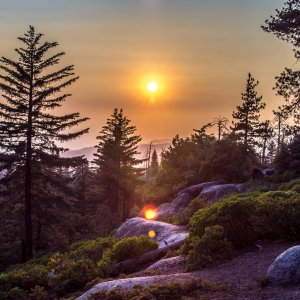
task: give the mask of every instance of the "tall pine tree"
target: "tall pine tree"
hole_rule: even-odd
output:
[[[291,43],[294,47],[295,59],[300,60],[300,4],[299,0],[287,0],[281,10],[277,9],[276,14],[266,21],[266,25],[262,26],[263,30],[273,34],[280,39]],[[296,125],[293,130],[299,132],[300,124],[300,70],[293,70],[290,68],[286,68],[280,75],[276,77],[276,84],[275,89],[278,95],[282,96],[286,103],[281,107],[278,108],[278,112],[275,113],[278,119],[279,126],[278,143],[278,151],[280,151],[281,129],[281,121],[290,117],[293,117]]]
[[[42,177],[43,171],[74,164],[74,159],[62,159],[59,154],[67,149],[57,146],[57,142],[65,142],[77,138],[89,130],[85,129],[70,133],[69,129],[87,120],[87,118],[79,118],[79,112],[60,116],[50,112],[54,109],[59,107],[71,94],[61,92],[64,88],[68,87],[78,79],[74,72],[74,66],[72,65],[61,68],[55,68],[60,62],[61,57],[65,55],[65,52],[51,53],[52,49],[59,45],[55,42],[42,42],[43,34],[37,33],[31,25],[24,36],[17,38],[23,43],[23,47],[15,49],[18,55],[16,60],[3,57],[0,60],[1,80],[0,84],[3,100],[0,104],[0,127],[1,169],[7,171],[7,176],[12,178],[18,174],[24,188],[24,198],[25,224],[24,228],[25,242],[25,260],[29,259],[33,256],[32,211],[33,188],[38,177]]]
[[[246,84],[246,89],[244,93],[242,93],[242,101],[243,101],[241,106],[237,106],[237,110],[233,112],[232,116],[237,121],[233,121],[233,125],[231,128],[241,139],[245,145],[254,145],[254,138],[256,134],[256,130],[258,129],[259,123],[260,111],[265,108],[265,104],[262,100],[262,96],[258,96],[256,90],[258,83],[252,76],[249,72]]]
[[[155,148],[153,152],[152,152],[150,168],[149,169],[150,176],[152,176],[153,177],[158,175],[159,171],[159,167],[158,156],[156,151]]]
[[[105,197],[112,210],[117,216],[118,223],[122,222],[129,216],[130,202],[131,195],[134,190],[139,178],[141,175],[141,170],[137,166],[143,162],[135,157],[138,153],[137,149],[138,145],[141,141],[141,137],[134,134],[136,130],[136,127],[130,125],[130,120],[123,114],[123,110],[115,109],[111,117],[107,120],[106,124],[102,129],[98,137],[99,143],[96,147],[97,151],[94,162],[97,167],[97,171],[99,176],[99,182],[103,187],[105,191]]]

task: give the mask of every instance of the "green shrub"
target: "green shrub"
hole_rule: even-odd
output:
[[[144,253],[158,248],[158,243],[146,236],[140,236],[138,237],[131,237],[125,238],[116,243],[112,248],[105,251],[103,255],[103,258],[99,261],[98,266],[101,277],[106,277],[114,274],[114,270],[111,268],[113,264],[132,258],[142,255]]]
[[[53,289],[59,297],[65,294],[70,292],[74,292],[83,287],[90,281],[96,277],[97,277],[98,272],[95,264],[92,260],[88,259],[77,259],[75,260],[65,259],[63,265],[64,266],[55,272],[54,271],[55,276],[50,279],[50,284]]]
[[[103,252],[107,249],[112,247],[117,241],[118,240],[112,237],[107,237],[109,238],[99,238],[94,240],[82,241],[76,243],[72,245],[67,253],[67,257],[74,259],[82,258],[86,258],[90,259],[94,261],[98,261],[102,258]]]
[[[290,191],[285,192],[270,192],[262,194],[257,198],[257,212],[255,217],[256,223],[254,223],[253,229],[257,231],[259,239],[265,239],[274,240],[279,239],[295,241],[300,239],[300,198],[298,193]]]
[[[0,274],[0,291],[7,291],[13,288],[18,287],[25,290],[29,291],[37,285],[47,288],[48,286],[48,271],[46,267],[41,265],[37,265],[24,271],[23,269],[17,270],[13,270],[7,273]]]
[[[291,180],[287,182],[281,184],[279,188],[281,190],[289,190],[294,189],[292,188],[296,185],[299,185],[300,183],[300,178],[296,178],[296,179]]]
[[[125,238],[116,243],[112,248],[112,249],[107,250],[109,254],[110,259],[115,262],[119,262],[142,255],[144,253],[158,248],[158,243],[146,236],[140,236],[138,237],[131,237]]]
[[[274,240],[278,239],[289,240],[300,240],[300,201],[298,193],[291,191],[273,191],[264,193],[256,193],[230,196],[216,203],[210,207],[202,209],[195,213],[190,222],[190,236],[186,241],[182,251],[186,256],[195,251],[204,237],[206,228],[218,225],[222,227],[224,231],[224,239],[232,243],[233,249],[240,249],[252,244],[259,239],[265,239]],[[190,264],[200,265],[197,260],[199,256],[191,254]]]
[[[55,292],[59,297],[69,292],[73,292],[83,287],[84,285],[98,276],[97,262],[102,258],[104,251],[112,247],[117,241],[115,238],[109,237],[107,238],[101,238],[94,240],[80,242],[72,245],[68,251],[64,253],[55,253],[51,256],[47,256],[37,259],[33,259],[22,265],[16,265],[9,271],[0,275],[0,299],[24,299],[36,299],[41,300],[45,298],[48,292]]]
[[[182,209],[176,216],[174,222],[175,224],[180,225],[185,225],[189,223],[190,219],[194,214],[196,212],[200,209],[205,207],[202,199],[198,197],[194,199],[193,199],[186,208]]]
[[[225,238],[225,233],[223,227],[216,225],[217,226],[207,227],[206,226],[204,235],[200,238],[194,238],[192,241],[191,248],[189,252],[187,261],[188,265],[188,270],[193,270],[207,266],[211,264],[216,261],[220,261],[229,258],[232,250],[232,246],[230,242]]]
[[[4,295],[2,297],[0,293],[1,299],[14,300],[30,300],[29,296],[27,295],[26,291],[18,287],[15,287],[11,289],[7,292],[2,294]]]
[[[190,222],[190,237],[196,236],[197,237],[203,237],[206,227],[210,227],[216,225],[222,226],[225,232],[225,237],[233,243],[234,248],[242,248],[252,242],[256,238],[253,233],[251,226],[251,218],[255,213],[255,206],[253,198],[257,193],[241,196],[239,195],[234,195],[219,202],[209,207],[202,209],[195,213]]]

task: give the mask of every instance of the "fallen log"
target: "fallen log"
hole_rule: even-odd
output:
[[[117,270],[119,272],[128,273],[149,262],[160,258],[164,256],[168,251],[173,250],[177,250],[183,245],[184,241],[185,240],[181,240],[161,248],[147,252],[140,256],[135,258],[129,259],[126,260],[113,265],[113,269]]]

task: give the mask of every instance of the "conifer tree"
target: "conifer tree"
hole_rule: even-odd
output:
[[[137,183],[139,175],[141,177],[141,169],[136,167],[144,161],[134,157],[138,154],[137,147],[141,140],[140,135],[135,135],[136,127],[130,125],[130,121],[124,114],[122,109],[115,109],[111,117],[107,120],[106,124],[102,129],[98,137],[99,143],[96,147],[97,151],[94,162],[97,168],[97,172],[99,176],[99,182],[103,187],[106,198],[112,210],[117,216],[118,223],[123,221],[129,216],[130,202],[130,197]]]
[[[294,46],[295,59],[300,60],[300,4],[299,0],[287,0],[281,10],[277,9],[276,14],[266,21],[266,25],[262,26],[263,30],[273,34],[280,39],[288,42]],[[278,95],[284,97],[285,103],[282,107],[278,107],[279,111],[275,113],[279,119],[279,125],[281,120],[286,119],[289,117],[293,117],[296,124],[299,128],[300,122],[300,71],[289,68],[286,68],[280,75],[276,77],[276,84],[275,89]],[[280,149],[280,144],[278,141],[278,152]],[[278,136],[280,142],[280,133]],[[279,127],[279,134],[280,132],[280,125]]]
[[[260,123],[258,129],[257,128],[258,140],[258,146],[262,149],[261,152],[261,163],[264,164],[266,163],[266,152],[269,141],[273,138],[274,134],[274,130],[269,120]]]
[[[300,49],[299,51],[300,45],[300,4],[299,0],[288,0],[284,3],[284,7],[281,10],[277,9],[275,16],[271,16],[271,18],[266,20],[266,25],[262,26],[263,30],[267,32],[272,33],[277,37],[282,40],[286,41],[292,44],[295,48],[294,50],[296,58],[300,58]]]
[[[60,153],[66,150],[55,143],[64,142],[77,138],[89,130],[85,129],[70,133],[69,129],[87,120],[87,118],[79,118],[79,113],[64,114],[60,116],[50,112],[54,109],[59,107],[71,94],[61,92],[64,88],[68,87],[78,79],[74,72],[74,66],[72,65],[61,68],[55,68],[60,62],[61,57],[65,55],[64,51],[53,54],[51,50],[58,46],[58,42],[42,42],[43,34],[37,33],[31,25],[24,36],[18,38],[24,46],[15,49],[19,58],[15,60],[3,57],[0,60],[0,84],[3,100],[0,104],[0,147],[2,151],[0,158],[1,169],[7,171],[7,178],[19,175],[24,189],[24,195],[25,224],[24,228],[25,242],[25,260],[29,259],[33,256],[32,219],[32,205],[33,189],[35,185],[37,176],[47,170],[74,164],[75,160],[60,158]]]
[[[245,145],[254,145],[254,139],[259,123],[260,111],[265,108],[265,104],[262,100],[262,96],[257,96],[256,88],[259,83],[254,79],[249,72],[246,84],[246,89],[244,93],[242,93],[242,105],[236,107],[237,110],[233,112],[232,116],[236,120],[231,128],[242,140]]]
[[[159,167],[158,156],[156,151],[154,148],[154,151],[152,153],[151,160],[150,171],[150,175],[153,176],[157,176],[159,172]]]

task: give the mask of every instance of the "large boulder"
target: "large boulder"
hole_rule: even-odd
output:
[[[158,219],[163,220],[164,220],[171,216],[176,214],[182,209],[188,206],[188,205],[192,200],[198,196],[200,192],[206,188],[217,184],[217,182],[204,182],[206,183],[202,183],[195,185],[191,186],[179,192],[171,203],[165,203],[160,205],[157,209],[157,211]]]
[[[176,272],[184,270],[185,264],[185,258],[182,256],[177,256],[169,258],[163,259],[162,259],[156,262],[150,266],[145,270],[149,270],[162,271],[165,273],[163,274],[170,273],[176,273]]]
[[[155,233],[154,239],[159,243],[159,247],[163,247],[172,243],[185,239],[188,235],[188,231],[186,226],[178,226],[163,222],[151,220],[147,220],[143,218],[137,217],[128,220],[119,227],[114,235],[117,239],[122,239],[126,237],[130,237],[144,235],[148,235],[151,230]]]
[[[300,284],[300,246],[294,246],[285,251],[279,255],[269,268],[267,273],[270,283],[274,285],[279,285]]]
[[[189,279],[191,275],[187,274],[174,274],[170,275],[149,276],[145,277],[139,277],[123,279],[118,279],[97,284],[91,289],[76,299],[79,300],[86,300],[92,295],[103,290],[107,290],[107,291],[119,288],[124,289],[132,289],[135,285],[145,286],[157,283],[166,282],[172,282],[181,281],[185,279]]]
[[[204,188],[199,195],[203,200],[205,205],[207,206],[212,204],[224,197],[230,194],[237,193],[241,192],[243,189],[243,185],[241,184],[217,184]]]

